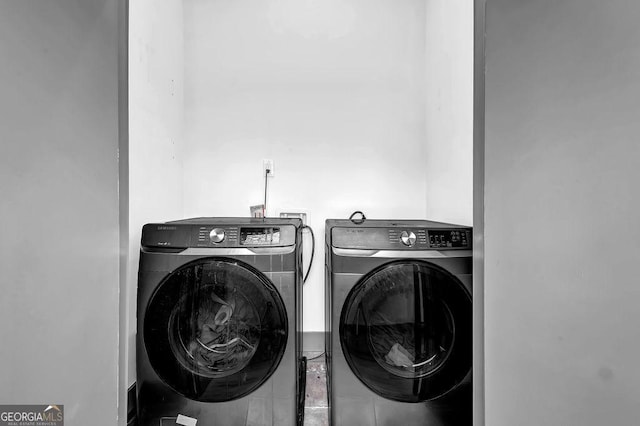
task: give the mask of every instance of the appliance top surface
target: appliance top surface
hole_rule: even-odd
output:
[[[387,219],[367,219],[362,223],[357,224],[348,219],[326,219],[326,228],[337,227],[386,228],[402,227],[411,228],[444,228],[448,229],[453,228],[466,228],[471,229],[471,227],[462,225],[426,220],[415,220],[399,219],[395,220]]]
[[[302,225],[301,219],[297,218],[270,218],[234,217],[198,217],[166,222],[168,224],[180,224],[203,225],[218,225],[222,226],[227,225],[255,225],[259,226],[280,225],[284,225],[289,224],[298,227]]]

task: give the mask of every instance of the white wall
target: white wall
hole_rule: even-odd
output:
[[[473,0],[426,0],[426,120],[425,159],[424,166],[426,174],[426,217],[432,220],[471,225],[473,221],[473,152]]]
[[[263,201],[262,158],[275,160],[275,175],[269,183],[268,216],[293,207],[307,210],[317,238],[315,263],[305,289],[304,331],[323,331],[323,287],[324,223],[325,218],[346,218],[355,210],[362,210],[371,218],[425,218],[426,175],[425,170],[425,0],[327,0],[320,2],[289,0],[243,0],[231,2],[220,0],[185,0],[184,5],[185,49],[185,183],[184,206],[185,216],[248,216],[250,206]]]
[[[129,2],[129,195],[129,247],[127,279],[127,324],[128,336],[125,350],[128,360],[126,377],[128,387],[136,381],[135,354],[137,279],[141,232],[143,224],[151,222],[161,222],[183,218],[183,172],[182,168],[183,142],[183,25],[181,0],[138,0]]]
[[[640,165],[640,85],[637,78],[640,67],[640,3],[623,0],[508,1],[490,0],[487,4],[486,38],[485,245],[486,424],[491,426],[532,425],[628,425],[638,423],[640,336],[640,295],[636,267],[640,258],[639,197]]]
[[[2,93],[0,100],[0,161],[1,224],[0,260],[2,296],[0,302],[0,403],[5,404],[64,404],[66,425],[115,425],[117,417],[118,305],[119,270],[118,131],[118,2],[114,0],[57,0],[53,1],[7,1],[0,3],[0,45]]]

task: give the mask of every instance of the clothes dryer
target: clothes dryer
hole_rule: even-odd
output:
[[[138,289],[137,344],[137,376],[138,422],[139,426],[189,424],[225,426],[248,425],[294,425],[303,421],[304,376],[301,352],[302,279],[301,220],[294,219],[198,218],[171,222],[144,225],[142,234]]]
[[[472,424],[471,366],[472,358],[472,228],[430,221],[384,220],[326,220],[326,309],[328,386],[331,423],[338,426],[390,426],[394,425],[463,426]]]

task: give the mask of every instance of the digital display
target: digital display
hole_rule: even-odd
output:
[[[468,232],[465,230],[431,230],[428,232],[429,240],[429,246],[433,248],[466,248],[470,246]]]
[[[250,245],[254,246],[280,244],[280,228],[270,228],[241,228],[240,233],[240,245]]]

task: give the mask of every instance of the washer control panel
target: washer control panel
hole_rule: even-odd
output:
[[[225,234],[225,230],[221,228],[214,228],[209,234],[210,242],[216,244],[218,244],[224,241],[226,235]]]
[[[197,247],[264,247],[283,246],[290,245],[295,243],[295,231],[289,227],[267,226],[198,226]]]
[[[262,224],[258,223],[235,224],[221,223],[206,224],[170,223],[154,223],[144,225],[142,233],[141,246],[148,248],[158,248],[170,250],[189,248],[247,248],[288,247],[296,244],[298,229],[295,224],[283,223]]]
[[[280,228],[274,227],[268,228],[240,228],[240,245],[263,246],[268,246],[281,243],[280,242],[281,233]]]
[[[211,226],[199,226],[197,238],[198,246],[219,246],[224,244],[226,246],[236,244],[238,239],[238,228],[234,227],[226,227],[226,228]]]

